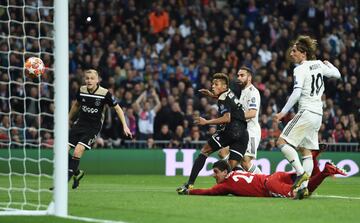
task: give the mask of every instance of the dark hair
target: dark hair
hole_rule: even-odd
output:
[[[294,45],[295,45],[296,49],[302,53],[306,53],[306,56],[308,60],[315,60],[316,58],[316,53],[317,41],[309,36],[299,36],[296,41]]]
[[[253,72],[251,68],[244,66],[242,66],[242,68],[241,66],[239,70],[244,70],[249,74],[250,74],[252,77],[254,73]]]
[[[231,168],[227,161],[223,160],[220,160],[216,162],[213,165],[213,169],[216,168],[217,168],[221,171],[227,170],[228,173],[231,172]]]
[[[215,73],[213,76],[212,80],[219,79],[219,80],[223,80],[228,87],[229,85],[229,78],[226,74],[222,73]]]

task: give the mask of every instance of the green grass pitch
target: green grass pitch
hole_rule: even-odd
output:
[[[175,189],[185,181],[187,177],[172,177],[145,175],[85,175],[78,190],[69,189],[69,215],[126,222],[152,223],[165,222],[173,223],[182,222],[190,223],[195,222],[297,222],[305,223],[316,222],[357,222],[360,218],[360,177],[342,178],[327,178],[311,198],[302,201],[280,198],[258,198],[227,196],[212,197],[206,196],[181,196],[176,194]],[[54,223],[83,222],[74,220],[58,218],[49,216],[39,217],[27,217],[1,216],[0,223],[30,223],[28,222],[41,223],[50,222]],[[208,187],[214,184],[214,179],[210,177],[198,177],[196,187]],[[0,201],[8,198],[2,190],[0,196]],[[4,177],[0,182],[4,184]]]

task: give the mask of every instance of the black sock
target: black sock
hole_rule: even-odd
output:
[[[69,163],[68,178],[69,181],[74,174],[76,175],[77,172],[78,174],[78,168],[80,160],[80,158],[76,157],[72,157],[71,162]]]
[[[68,180],[69,182],[72,176],[73,176],[73,172],[71,166],[72,168],[72,163],[73,161],[72,156],[69,152],[68,157]]]
[[[192,168],[190,176],[188,182],[188,184],[194,184],[195,181],[199,173],[203,167],[207,158],[208,157],[201,153],[200,153],[198,157],[196,159]]]

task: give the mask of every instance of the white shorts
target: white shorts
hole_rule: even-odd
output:
[[[261,136],[261,131],[259,134],[255,134],[249,131],[249,137],[247,149],[245,155],[245,156],[249,156],[255,158],[256,158],[257,152],[258,147],[260,142]]]
[[[303,147],[307,149],[315,150],[319,150],[318,139],[318,132],[320,128],[322,121],[322,116],[318,114],[311,112],[307,110],[300,110],[294,117],[291,121],[289,121],[281,133],[280,137],[287,141],[291,145],[295,147]]]

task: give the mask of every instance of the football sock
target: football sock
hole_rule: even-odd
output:
[[[319,172],[320,174],[319,164],[318,159],[317,161],[316,157],[313,156],[313,170],[311,176],[314,176],[318,174]]]
[[[320,172],[315,175],[311,177],[308,183],[308,188],[309,192],[313,192],[322,182],[325,178],[329,176],[329,175],[322,172]]]
[[[207,158],[208,157],[201,153],[200,153],[196,159],[192,168],[190,176],[188,182],[188,184],[194,184],[195,181],[199,173],[203,167]]]
[[[298,176],[304,173],[304,169],[301,164],[299,158],[299,157],[296,150],[289,145],[287,144],[285,144],[280,147],[281,151],[284,155],[285,157],[295,169],[296,171],[297,176]]]
[[[251,166],[248,171],[249,172],[257,174],[262,173],[260,169],[255,165],[252,163]]]
[[[314,164],[312,159],[312,155],[307,155],[309,156],[303,156],[302,158],[304,171],[305,170],[310,177],[312,175],[313,167],[314,169]]]
[[[78,168],[80,160],[80,158],[73,156],[71,160],[71,163],[69,165],[68,176],[68,180],[70,180],[72,176],[76,173],[78,173]]]

